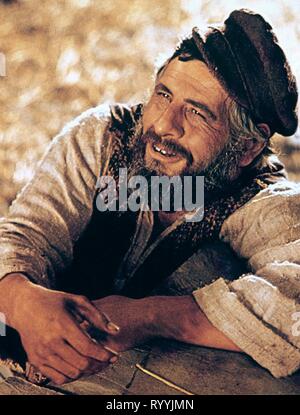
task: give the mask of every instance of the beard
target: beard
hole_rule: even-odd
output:
[[[165,174],[165,164],[156,159],[150,158],[150,160],[146,158],[146,145],[158,145],[162,143],[167,151],[183,157],[186,161],[186,165],[182,170],[175,173],[171,176],[179,176],[182,184],[182,198],[184,194],[184,177],[189,176],[192,178],[192,188],[189,188],[192,200],[196,200],[197,186],[196,176],[204,176],[204,190],[205,200],[218,197],[223,194],[233,189],[232,183],[239,177],[239,162],[245,150],[244,142],[236,136],[230,136],[227,142],[224,146],[214,158],[206,162],[206,167],[203,167],[203,162],[199,164],[195,163],[191,153],[175,140],[163,139],[151,129],[143,133],[143,128],[141,118],[137,124],[130,144],[131,150],[131,162],[128,171],[128,182],[131,177],[140,175],[146,178],[148,185],[148,200],[151,200],[152,184],[151,178],[154,176],[165,176],[172,177]],[[170,211],[175,211],[174,202],[174,190],[171,185],[170,190]],[[160,193],[158,196],[159,200],[159,207],[163,206],[163,200],[164,196]]]
[[[143,128],[141,118],[136,126],[132,143],[132,161],[129,173],[129,178],[135,175],[142,175],[149,181],[152,176],[165,176],[163,163],[156,159],[146,160],[146,144],[157,145],[163,144],[167,151],[180,155],[186,159],[186,167],[173,176],[178,176],[182,179],[186,176],[204,176],[205,186],[206,192],[224,191],[229,186],[236,177],[239,170],[239,162],[245,150],[245,146],[242,140],[235,136],[230,136],[228,141],[215,157],[207,163],[206,167],[200,166],[193,162],[192,154],[181,145],[174,140],[163,139],[151,129],[143,133]]]

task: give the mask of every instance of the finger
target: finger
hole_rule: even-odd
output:
[[[104,311],[100,310],[96,307],[97,310],[102,313],[102,314],[107,321],[108,322],[107,325],[111,331],[117,333],[121,330],[120,329],[119,325],[115,324],[110,318]],[[93,306],[95,307],[94,304]]]
[[[109,364],[113,358],[110,359],[109,362],[101,362],[98,360],[91,358],[82,357],[88,362],[88,364],[84,370],[85,375],[86,374],[89,374],[99,372],[106,368]],[[71,348],[70,349],[74,350],[72,346],[71,345],[67,345]],[[76,353],[78,352],[76,351],[75,351]]]
[[[107,315],[99,310],[86,298],[81,296],[75,297],[75,301],[82,315],[94,326],[100,330],[104,330],[106,332],[110,334],[117,334],[120,329],[114,322],[113,323]]]
[[[90,337],[98,343],[102,344],[103,348],[109,352],[116,356],[119,356],[119,353],[115,350],[105,344],[103,344],[107,339],[107,333],[101,331],[93,326],[86,320],[85,320],[81,323],[80,324],[80,328],[84,330],[89,336]]]
[[[78,308],[75,303],[72,302],[67,300],[66,303],[66,307],[67,309],[72,315],[80,324],[84,324],[85,320],[83,315],[82,314],[78,309]]]
[[[64,339],[78,352],[83,356],[92,358],[99,361],[104,362],[108,361],[113,355],[109,352],[104,349],[102,345],[98,344],[89,337],[73,319],[68,325],[68,329],[65,334]]]
[[[28,381],[38,385],[43,386],[49,383],[50,379],[49,379],[42,374],[38,369],[36,369],[38,368],[28,361],[27,363],[26,361],[25,376]]]
[[[81,374],[89,374],[101,371],[109,364],[105,362],[100,362],[92,358],[88,358],[82,355],[78,352],[69,344],[65,341],[61,341],[55,349],[55,353],[68,363],[80,370]],[[108,361],[113,364],[117,359],[112,358]]]
[[[46,365],[43,365],[39,366],[39,369],[42,374],[51,380],[54,384],[58,385],[62,385],[63,384],[71,381],[72,380],[68,378],[56,370]]]
[[[103,345],[103,348],[114,355],[115,359],[116,358],[120,356],[119,352],[118,352],[114,349],[106,345]],[[116,361],[116,359],[113,360]]]
[[[54,354],[48,356],[46,361],[46,365],[61,373],[63,375],[70,379],[74,380],[78,378],[81,374],[81,371],[77,368],[70,364],[64,360],[58,355]]]
[[[64,361],[73,366],[82,372],[84,372],[89,369],[90,363],[90,359],[87,358],[82,355],[72,347],[65,341],[64,340],[60,340],[55,346],[52,350],[54,353],[61,357]]]

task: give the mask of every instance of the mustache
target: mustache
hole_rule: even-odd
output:
[[[189,165],[191,165],[193,161],[193,159],[192,154],[181,145],[175,141],[173,140],[167,139],[163,139],[157,134],[152,130],[148,130],[145,134],[142,134],[141,138],[140,138],[143,143],[146,144],[150,142],[157,145],[162,144],[167,150],[168,151],[173,153],[182,155],[187,161]]]

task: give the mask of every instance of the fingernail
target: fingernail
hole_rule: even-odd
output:
[[[119,359],[117,358],[119,357],[115,356],[113,357],[109,360],[111,364],[112,363],[114,363]]]
[[[120,327],[115,324],[112,322],[108,322],[107,327],[111,332],[115,332],[115,333],[120,331]]]

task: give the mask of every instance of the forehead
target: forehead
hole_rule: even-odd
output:
[[[207,104],[210,104],[213,108],[217,109],[219,105],[224,103],[228,95],[219,82],[210,72],[205,63],[198,60],[193,60],[184,62],[176,58],[169,63],[157,81],[162,83],[169,88],[174,96],[183,99],[206,100]]]

